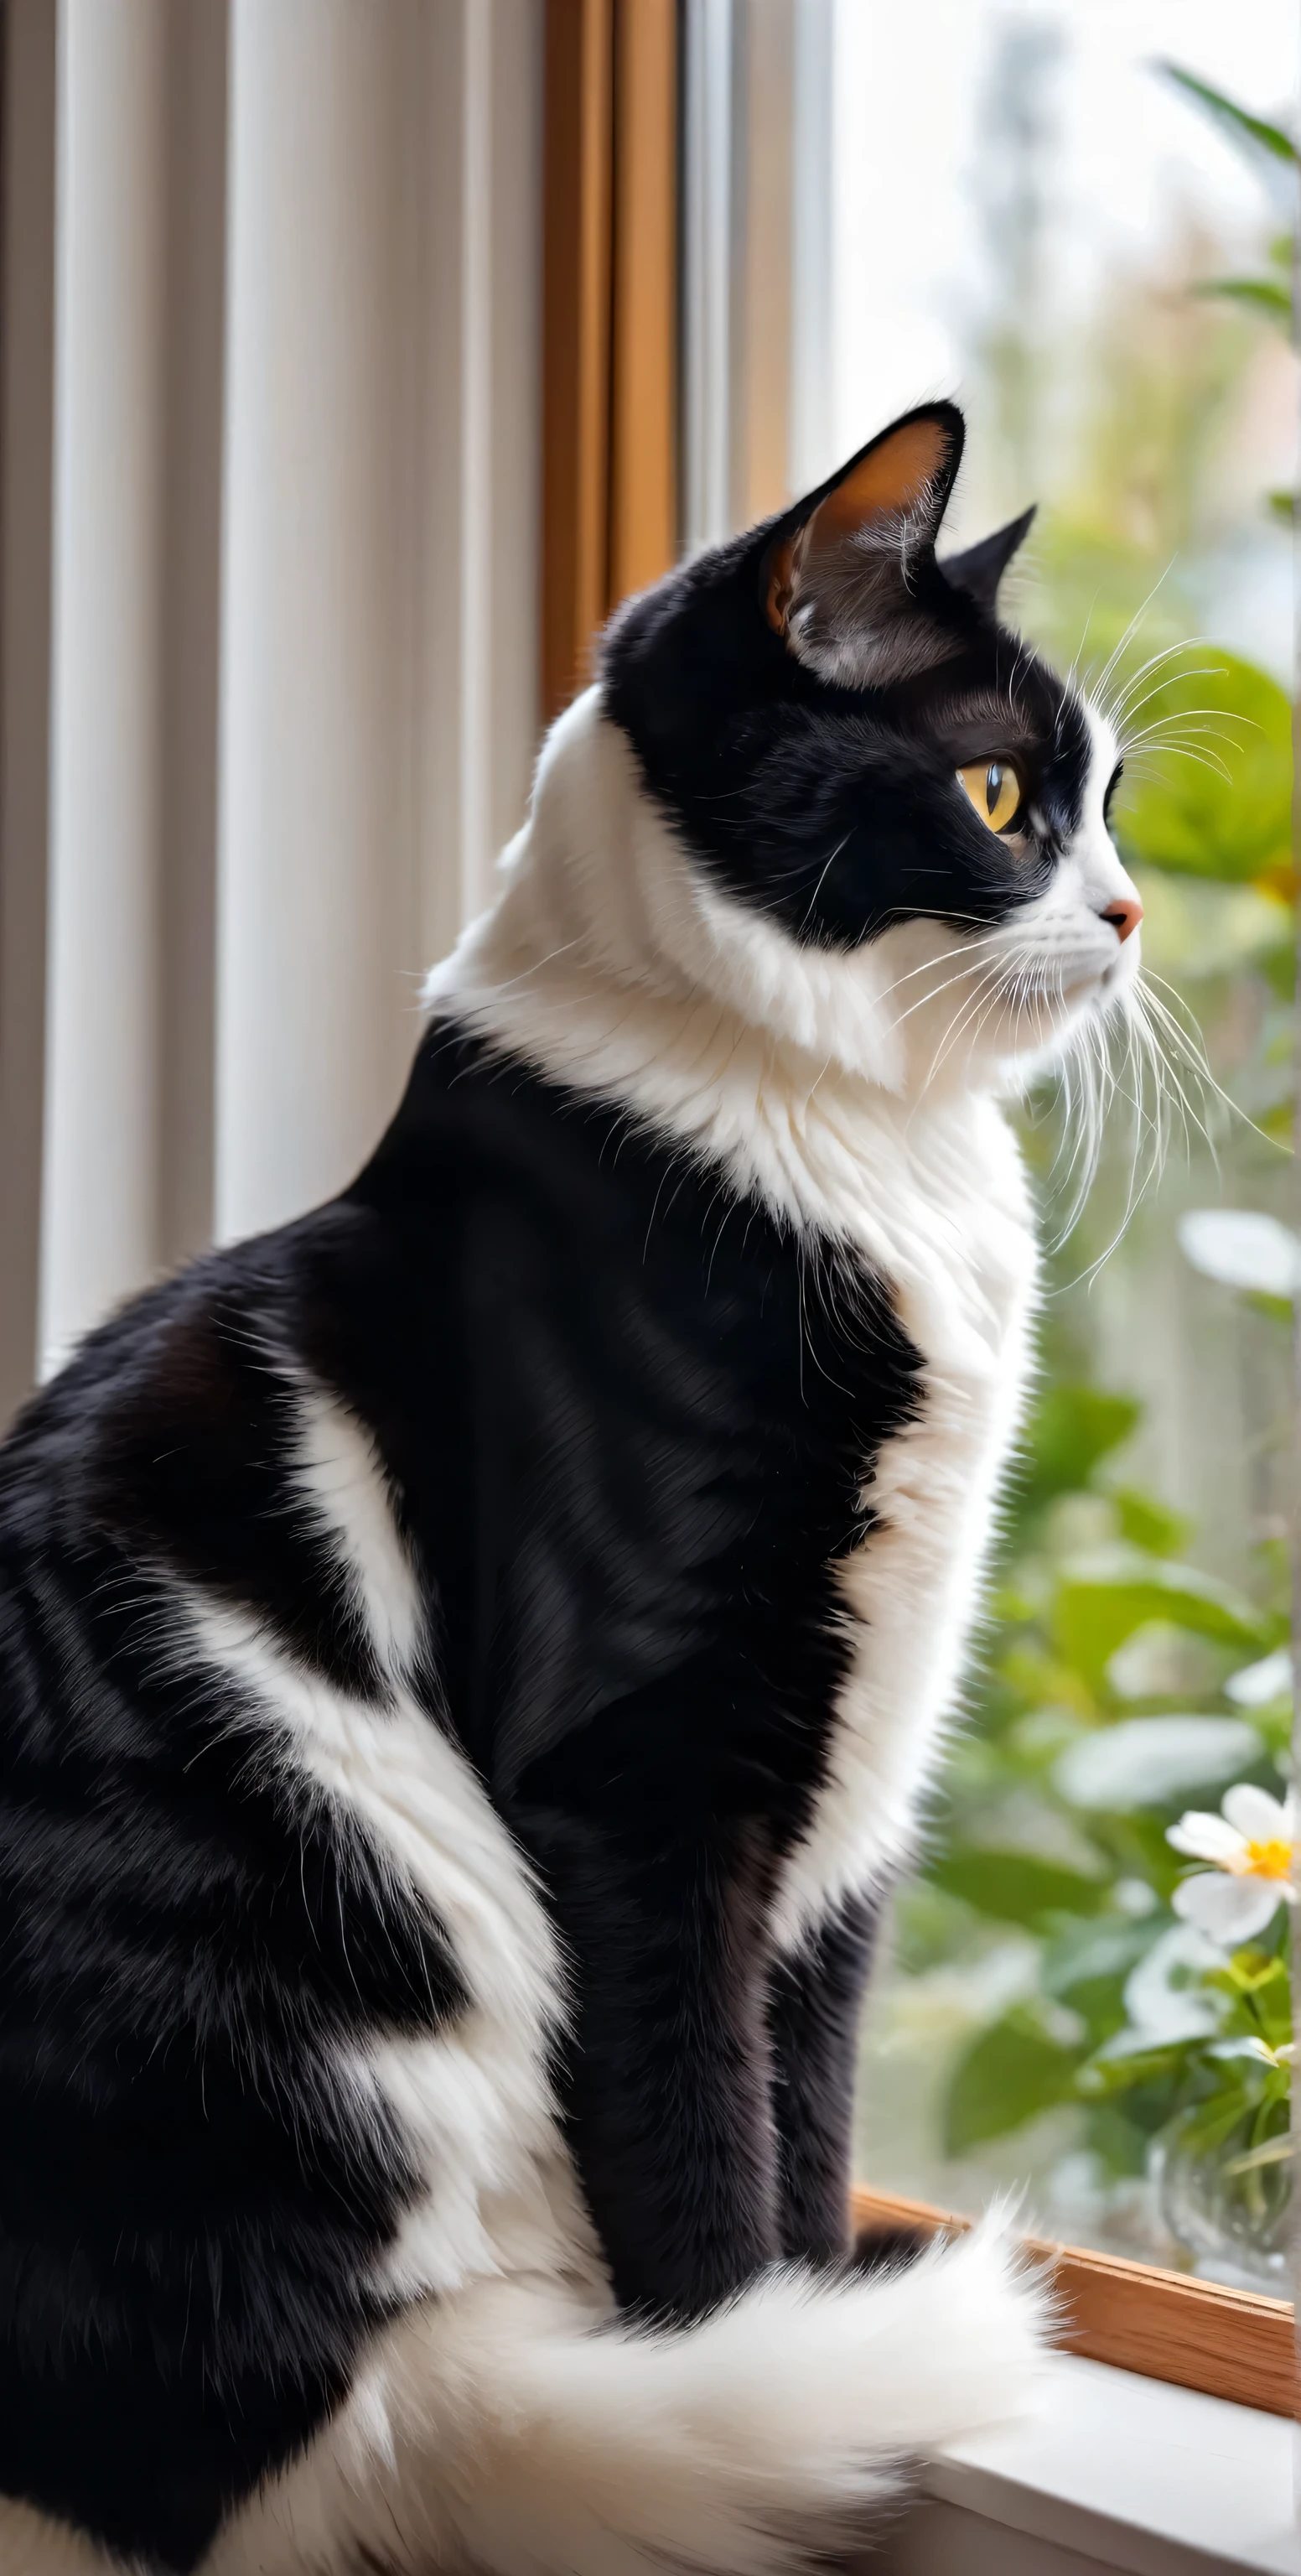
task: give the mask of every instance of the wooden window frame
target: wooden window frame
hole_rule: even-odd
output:
[[[1026,2251],[1048,2267],[1058,2300],[1061,2347],[1078,2355],[1282,2416],[1296,2413],[1297,2364],[1292,2303],[1265,2295],[1234,2289],[1097,2251],[1030,2237]],[[861,2186],[853,2193],[853,2223],[862,2231],[912,2227],[927,2235],[964,2232],[972,2222],[927,2204]]]
[[[544,718],[551,720],[589,676],[592,641],[617,601],[657,578],[675,559],[677,534],[677,0],[548,0],[546,15],[543,308],[543,521],[541,555],[541,690]]]
[[[618,599],[658,577],[675,560],[677,536],[678,155],[677,151],[678,15],[675,0],[547,0],[544,177],[543,517],[541,627],[542,697],[548,722],[589,677],[592,642]],[[1030,2241],[1030,2252],[1050,2265],[1060,2301],[1064,2348],[1088,2357],[1281,2415],[1295,2413],[1296,2357],[1292,2303],[1227,2288],[1091,2250]],[[971,2222],[924,2204],[862,2188],[853,2195],[858,2227],[908,2223],[929,2232],[961,2229]]]

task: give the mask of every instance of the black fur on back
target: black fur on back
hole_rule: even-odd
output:
[[[773,1981],[763,1911],[777,1865],[810,1814],[847,1653],[835,1567],[869,1525],[861,1494],[874,1457],[924,1400],[919,1363],[881,1285],[833,1245],[802,1239],[654,1131],[510,1066],[443,1028],[426,1040],[394,1126],[362,1177],[334,1203],[272,1236],[211,1256],[92,1335],[0,1451],[0,2493],[27,2498],[162,2568],[191,2568],[227,2511],[324,2421],[384,2309],[373,2273],[418,2185],[397,2129],[350,2111],[330,2079],[331,2050],[437,2032],[468,2004],[444,1927],[384,1869],[355,1822],[308,1790],[273,1725],[192,1650],[174,1587],[243,1607],[304,1669],[383,1708],[384,1690],[292,1473],[291,1380],[306,1376],[346,1404],[376,1443],[426,1599],[440,1679],[416,1676],[432,1726],[447,1724],[538,1871],[573,1969],[577,2015],[556,2067],[569,2138],[621,2302],[648,2313],[695,2315],[772,2257],[844,2244],[845,2137],[802,2152],[789,2106],[843,2095],[866,1927],[846,1923],[838,2003],[802,2020]]]

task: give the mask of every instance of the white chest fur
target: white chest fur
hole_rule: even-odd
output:
[[[951,1103],[901,1141],[888,1189],[866,1161],[863,1211],[851,1228],[894,1287],[900,1318],[925,1362],[918,1418],[886,1446],[864,1490],[876,1527],[842,1572],[842,1589],[853,1640],[853,1661],[839,1699],[829,1769],[809,1830],[790,1858],[779,1895],[776,1938],[790,1949],[836,1901],[892,1872],[910,1853],[921,1799],[954,1710],[990,1534],[997,1486],[1018,1424],[1029,1368],[1028,1330],[1035,1274],[1034,1240],[1016,1145],[995,1105],[985,1102]]]

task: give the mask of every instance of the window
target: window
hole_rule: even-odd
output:
[[[1287,1907],[1233,1932],[1219,1891],[1247,1881],[1200,1858],[1215,1895],[1171,1902],[1199,1856],[1167,1833],[1244,1783],[1281,1803],[1290,1768],[1291,1670],[1286,1648],[1291,1304],[1301,1266],[1288,1175],[1293,938],[1288,711],[1295,366],[1285,336],[1297,33],[1287,0],[1265,0],[1244,19],[1167,0],[1065,0],[1024,8],[926,0],[904,15],[857,0],[691,0],[678,12],[677,393],[668,323],[671,208],[629,175],[629,121],[645,97],[662,149],[675,12],[588,4],[552,9],[550,137],[560,93],[585,102],[587,159],[565,142],[547,220],[589,302],[565,386],[547,321],[550,470],[563,472],[564,403],[585,380],[590,461],[567,468],[588,515],[586,591],[548,665],[558,699],[603,608],[666,561],[666,426],[676,420],[677,543],[708,542],[808,487],[896,412],[933,391],[957,391],[972,433],[950,541],[966,542],[1039,500],[1014,613],[1060,663],[1105,675],[1133,733],[1115,824],[1145,891],[1154,1055],[1106,1077],[1096,1176],[1087,1189],[1077,1105],[1047,1089],[1021,1117],[1048,1244],[1042,1385],[997,1557],[991,1614],[923,1863],[897,1900],[892,1953],[864,2027],[860,2170],[874,2194],[968,2212],[1009,2181],[1025,2185],[1034,2229],[1061,2244],[1080,2349],[1288,2412],[1292,2329],[1282,2298],[1289,2185]],[[621,333],[655,352],[659,532],[624,578],[614,535],[629,489],[618,358]],[[655,47],[656,78],[627,85],[634,41]],[[565,264],[547,273],[551,313],[565,305]]]
[[[1289,2178],[1283,1910],[1210,1956],[1168,1902],[1188,1861],[1166,1829],[1235,1785],[1283,1794],[1290,1696],[1283,1627],[1295,1245],[1286,1163],[1292,912],[1286,717],[1295,372],[1284,335],[1297,35],[1288,0],[912,0],[451,0],[435,11],[6,12],[0,911],[0,1409],[65,1338],[196,1244],[277,1220],[341,1182],[386,1115],[411,1043],[421,971],[478,903],[524,799],[537,724],[574,686],[594,627],[622,592],[809,483],[918,393],[956,388],[973,424],[955,543],[1040,498],[1019,613],[1061,658],[1107,659],[1143,724],[1185,739],[1124,779],[1117,823],[1145,877],[1155,989],[1184,1027],[1173,1071],[1200,1113],[1192,1023],[1209,1048],[1208,1143],[1171,1100],[1172,1150],[1132,1207],[1124,1088],[1107,1107],[1097,1185],[1050,1263],[1043,1396],[1007,1534],[972,1717],[864,2031],[863,2188],[965,2212],[1009,2177],[1027,2181],[1034,2227],[1084,2248],[1065,2265],[1080,2348],[1285,2409],[1292,2347],[1279,2256]],[[1074,1184],[1047,1096],[1024,1130],[1059,1232]],[[516,612],[540,556],[541,632]],[[546,506],[537,508],[539,342]]]

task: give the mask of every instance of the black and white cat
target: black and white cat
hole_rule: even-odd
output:
[[[1106,724],[995,619],[997,580],[1027,521],[941,566],[933,548],[962,448],[961,416],[941,402],[908,415],[797,509],[671,575],[614,620],[596,684],[556,724],[495,905],[429,983],[429,1025],[391,1130],[342,1197],[277,1233],[206,1258],[109,1321],[23,1414],[0,1455],[0,2556],[6,2576],[101,2576],[110,2564],[235,2576],[393,2576],[481,2567],[505,2576],[623,2576],[665,2567],[772,2576],[855,2529],[912,2456],[1019,2403],[1038,2367],[1044,2304],[998,2225],[874,2274],[850,2261],[847,2188],[855,2020],[880,1896],[907,1857],[955,1695],[997,1488],[1022,1403],[1036,1260],[1026,1187],[998,1099],[1128,993],[1140,907],[1106,827],[1117,756]]]

